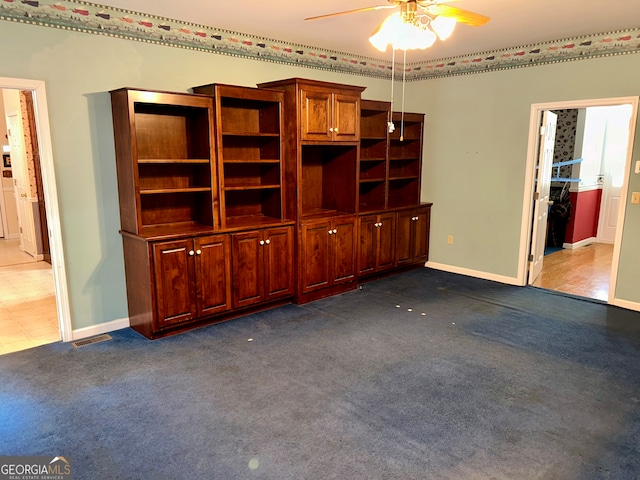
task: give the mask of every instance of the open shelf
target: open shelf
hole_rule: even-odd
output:
[[[389,183],[388,202],[388,207],[391,208],[418,205],[420,198],[420,184],[419,177],[408,177],[406,178],[390,179]]]
[[[359,188],[359,211],[362,212],[384,209],[385,205],[385,195],[386,187],[384,179],[383,181],[373,182],[361,182]]]
[[[302,145],[302,180],[299,192],[301,199],[301,217],[321,211],[332,211],[350,213],[356,213],[356,188],[357,146],[321,145]]]
[[[179,224],[194,224],[212,227],[213,223],[212,206],[210,189],[202,190],[198,189],[180,192],[154,192],[150,191],[140,196],[141,217],[143,229],[152,226]]]
[[[282,219],[281,200],[281,189],[277,187],[271,188],[239,189],[225,189],[224,196],[224,206],[226,226],[230,226],[229,222],[238,223],[238,218],[253,219],[263,218]]]

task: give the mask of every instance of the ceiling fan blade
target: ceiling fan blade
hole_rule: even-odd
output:
[[[489,17],[469,11],[441,4],[438,4],[429,6],[425,9],[429,14],[452,18],[459,22],[472,26],[480,26],[486,24],[490,19]]]
[[[328,14],[310,17],[305,18],[304,20],[315,20],[328,18],[350,14],[362,12],[367,11],[384,9],[395,8],[398,6],[394,4],[395,5],[383,5],[367,7],[356,9],[339,12]]]

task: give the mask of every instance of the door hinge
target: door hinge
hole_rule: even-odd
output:
[[[22,227],[19,227],[19,232],[22,233],[23,231]]]
[[[540,128],[540,135],[543,136],[545,135],[545,127],[543,124]]]
[[[535,200],[539,200],[540,198],[540,194],[539,192],[535,192],[535,196],[534,198]]]
[[[534,262],[534,255],[532,254],[530,254],[528,258],[528,261],[532,262],[533,260]]]

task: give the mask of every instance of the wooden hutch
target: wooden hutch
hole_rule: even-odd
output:
[[[193,87],[194,94],[122,88],[111,92],[121,219],[129,311],[131,327],[151,339],[287,302],[303,303],[356,288],[358,281],[396,270],[421,265],[427,260],[430,204],[419,204],[422,149],[423,114],[404,114],[403,140],[398,129],[390,135],[386,124],[393,118],[397,126],[399,119],[386,102],[360,100],[364,88],[295,78],[262,84],[255,88],[215,84]]]

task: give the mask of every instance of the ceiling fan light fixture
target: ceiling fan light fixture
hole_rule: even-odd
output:
[[[383,21],[369,39],[370,43],[377,49],[382,52],[386,51],[388,46],[391,45],[393,49],[407,50],[412,49],[425,49],[433,45],[437,39],[436,34],[426,26],[410,22],[406,22],[402,17],[401,13],[397,12],[390,15]]]
[[[452,33],[455,28],[457,21],[451,17],[438,16],[431,20],[429,25],[441,40],[445,40],[450,37]]]

